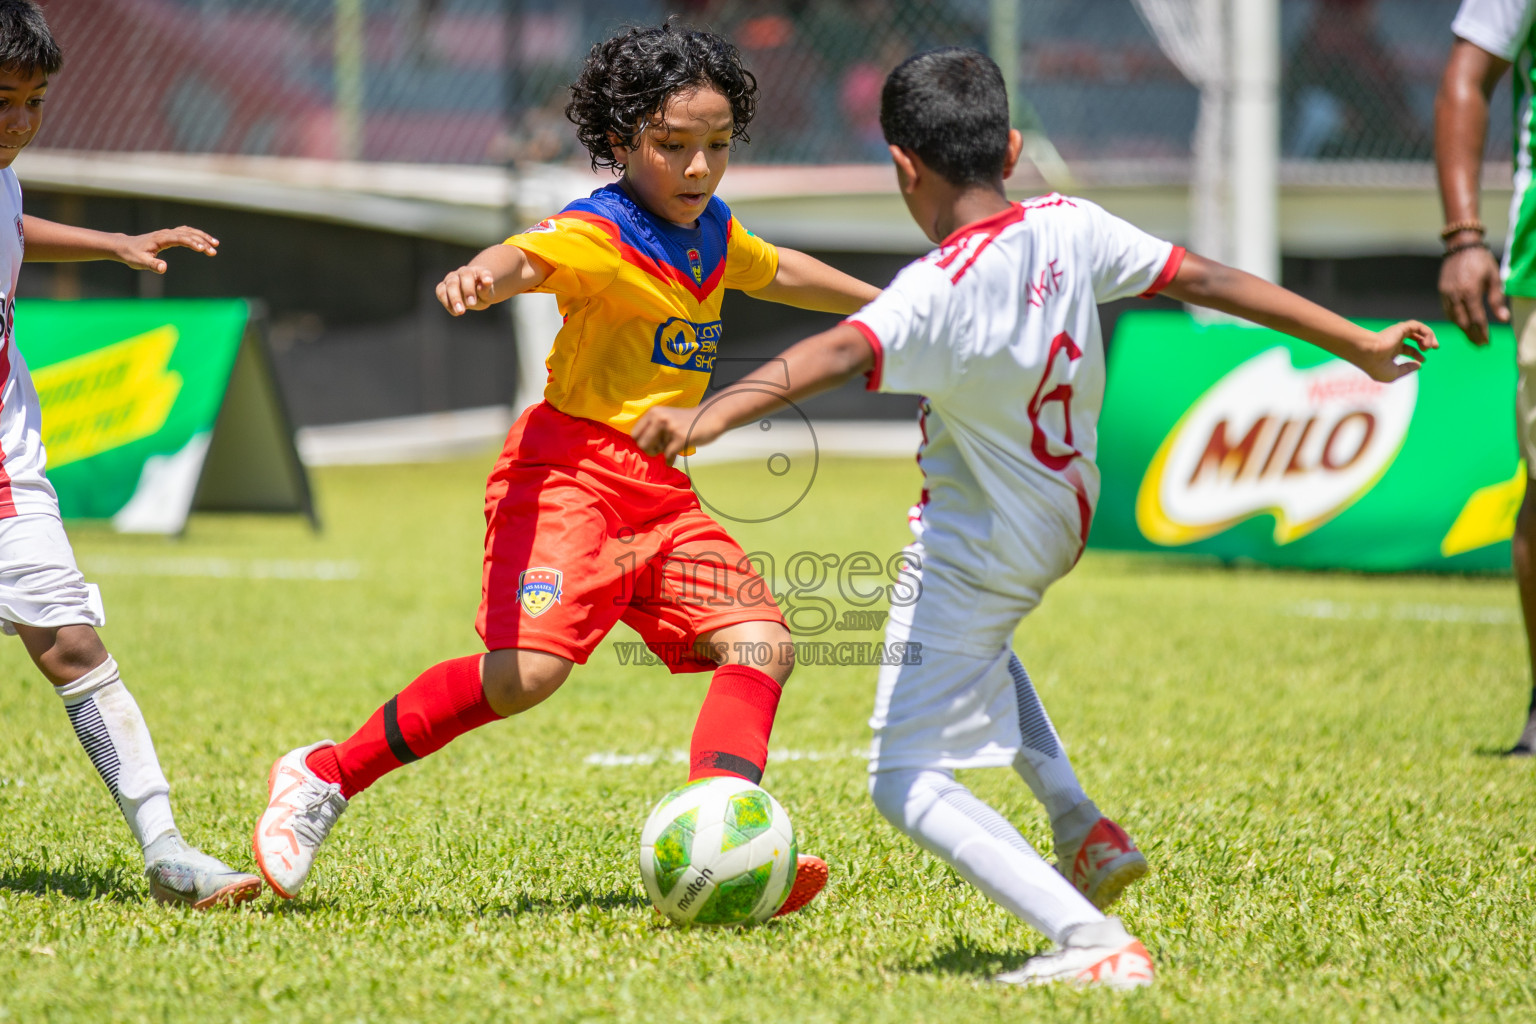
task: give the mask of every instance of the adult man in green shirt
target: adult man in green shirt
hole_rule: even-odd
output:
[[[1488,309],[1499,322],[1512,322],[1517,342],[1518,380],[1516,402],[1520,451],[1529,475],[1536,466],[1536,286],[1536,189],[1531,188],[1536,147],[1532,121],[1532,96],[1536,89],[1536,42],[1533,38],[1536,0],[1464,0],[1452,25],[1455,39],[1436,98],[1435,152],[1445,222],[1440,236],[1446,246],[1438,285],[1445,311],[1476,345],[1488,344]],[[1479,186],[1491,94],[1509,67],[1514,66],[1514,195],[1502,268],[1484,242],[1485,228],[1479,216]],[[1534,682],[1536,678],[1536,497],[1528,479],[1512,542],[1514,571],[1519,585]],[[1534,686],[1527,723],[1509,755],[1530,756],[1536,752],[1536,690]]]

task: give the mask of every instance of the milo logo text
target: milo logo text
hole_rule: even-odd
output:
[[[699,324],[677,318],[670,318],[658,327],[655,334],[651,362],[665,366],[708,373],[712,372],[721,336],[722,325],[720,321]]]
[[[1336,359],[1305,371],[1294,368],[1286,348],[1273,348],[1236,367],[1199,398],[1162,443],[1140,486],[1136,509],[1138,528],[1152,542],[1173,547],[1202,540],[1258,514],[1275,517],[1274,543],[1286,544],[1316,529],[1362,497],[1387,470],[1404,442],[1417,398],[1417,379],[1412,376],[1389,386]]]
[[[686,911],[694,900],[707,885],[713,876],[713,870],[706,867],[699,869],[699,877],[695,878],[686,886],[684,894],[680,899],[677,905],[679,911]]]

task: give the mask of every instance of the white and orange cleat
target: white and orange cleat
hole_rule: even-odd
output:
[[[1118,899],[1126,887],[1147,874],[1149,867],[1146,859],[1126,832],[1111,819],[1101,816],[1075,845],[1058,841],[1056,845],[1057,868],[1098,910],[1105,911]]]
[[[286,899],[293,899],[309,875],[315,854],[348,804],[337,785],[323,781],[304,764],[307,756],[317,749],[335,744],[330,740],[323,741],[291,751],[275,761],[269,774],[269,804],[257,822],[252,842],[255,858],[262,875],[277,894]]]
[[[802,909],[821,893],[829,880],[829,869],[827,863],[818,856],[798,855],[795,879],[783,904],[773,916],[780,917],[793,913]]]
[[[1149,986],[1154,978],[1153,964],[1143,944],[1128,933],[1118,918],[1110,917],[1100,923],[1080,925],[1069,932],[1059,949],[1031,958],[1019,969],[996,976],[995,980],[1002,983],[1029,986],[1064,983],[1085,987],[1099,986],[1122,990]]]

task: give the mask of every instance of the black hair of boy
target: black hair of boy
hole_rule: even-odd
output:
[[[0,70],[30,74],[41,71],[46,77],[55,74],[62,65],[62,54],[47,25],[41,9],[31,0],[0,0]]]
[[[922,52],[906,59],[889,75],[882,89],[880,123],[887,143],[914,152],[924,164],[954,186],[986,185],[1001,181],[1011,125],[1006,89],[999,67],[980,51],[953,47]]]
[[[742,65],[738,48],[719,35],[675,26],[670,22],[659,26],[630,29],[592,47],[571,90],[572,98],[564,113],[577,126],[577,135],[590,156],[593,169],[616,166],[612,138],[633,149],[640,134],[675,92],[709,85],[720,92],[730,103],[734,122],[732,138],[750,141],[746,130],[757,108],[757,81]]]

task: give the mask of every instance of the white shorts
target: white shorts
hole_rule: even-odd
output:
[[[1023,617],[1037,606],[1045,589],[1053,580],[1022,581],[1011,595],[976,586],[973,575],[930,556],[925,560],[921,542],[906,548],[907,565],[900,582],[918,597],[906,606],[893,600],[885,644],[921,644],[911,664],[881,666],[871,727],[874,732],[869,771],[918,768],[956,769],[1010,766],[1022,745],[1017,689],[1029,683],[1013,673],[1011,639]]]
[[[79,624],[101,627],[106,619],[98,587],[85,581],[77,565],[61,520],[47,514],[29,514],[0,520],[0,632],[16,635],[15,623],[48,628]]]

